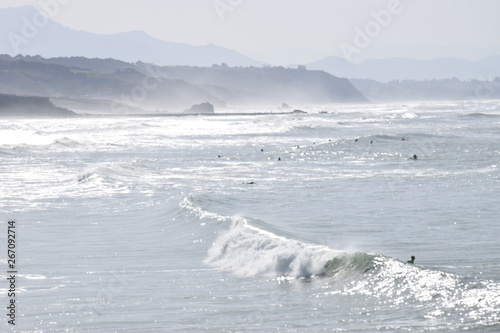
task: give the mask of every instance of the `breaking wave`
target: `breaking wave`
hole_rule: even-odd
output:
[[[261,278],[291,281],[295,280],[312,279],[329,281],[322,296],[338,295],[373,298],[390,307],[407,306],[422,312],[422,316],[427,319],[448,320],[463,328],[472,327],[478,324],[489,327],[498,325],[500,318],[500,284],[493,281],[464,277],[451,273],[406,263],[384,255],[361,252],[352,252],[336,249],[323,245],[310,243],[295,239],[261,221],[235,216],[222,216],[205,211],[187,198],[182,205],[201,219],[212,220],[217,226],[217,237],[209,248],[204,263],[214,268],[226,271],[240,278]]]

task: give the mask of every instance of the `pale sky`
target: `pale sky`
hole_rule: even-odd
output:
[[[500,1],[495,0],[270,0],[0,0],[0,7],[16,7],[28,4],[40,8],[45,7],[53,20],[71,28],[102,34],[139,30],[159,39],[196,45],[214,44],[232,49],[255,59],[276,65],[287,65],[293,63],[307,63],[329,56],[343,56],[347,54],[358,60],[365,58],[401,56],[427,58],[446,56],[471,57],[469,48],[485,50],[494,47],[500,47]]]

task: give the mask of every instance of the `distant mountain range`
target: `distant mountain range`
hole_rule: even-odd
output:
[[[163,66],[197,66],[206,67],[224,63],[231,67],[238,66],[248,67],[253,66],[259,67],[265,64],[232,50],[213,45],[196,46],[159,40],[139,31],[135,31],[106,35],[95,34],[83,31],[76,31],[44,17],[34,7],[24,6],[15,8],[0,9],[0,54],[17,55],[39,55],[45,58],[64,57],[109,58],[118,59],[128,63],[140,61]],[[453,58],[441,58],[429,60],[420,60],[404,58],[378,59],[369,59],[356,64],[339,57],[328,57],[306,65],[308,69],[324,71],[338,77],[374,80],[384,82],[395,80],[424,80],[457,78],[461,80],[492,80],[500,75],[500,56],[492,56],[476,61],[470,61]]]
[[[231,50],[214,45],[194,46],[186,44],[163,41],[152,37],[141,31],[135,31],[106,35],[95,34],[71,29],[49,19],[45,20],[35,8],[30,6],[24,6],[15,8],[0,9],[0,54],[8,54],[14,56],[18,54],[29,55],[40,55],[44,57],[62,57],[79,56],[91,58],[112,58],[130,62],[142,61],[162,65],[210,66],[216,64],[225,63],[230,66],[259,66],[263,64]]]
[[[328,57],[306,65],[308,69],[322,70],[339,77],[359,79],[367,79],[385,82],[396,80],[419,80],[448,79],[457,78],[461,80],[492,80],[500,76],[500,56],[492,56],[476,61],[461,60],[454,58],[441,58],[429,60],[420,60],[404,58],[380,59],[371,59],[355,64],[339,57]]]
[[[17,55],[39,55],[46,58],[63,57],[109,58],[118,59],[128,63],[140,61],[163,66],[198,66],[205,67],[224,63],[231,67],[236,66],[264,66],[262,62],[250,58],[235,51],[214,45],[197,46],[160,40],[152,37],[141,31],[135,31],[106,35],[95,34],[83,31],[76,31],[44,17],[34,7],[24,6],[15,8],[0,9],[0,54]],[[306,65],[308,69],[321,70],[339,77],[374,80],[384,82],[395,80],[424,80],[457,78],[461,80],[492,80],[500,75],[500,56],[492,56],[476,61],[470,61],[453,58],[440,58],[429,60],[420,60],[404,58],[378,59],[369,59],[356,64],[339,57],[328,57]]]

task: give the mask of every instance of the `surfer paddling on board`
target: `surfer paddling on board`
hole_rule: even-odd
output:
[[[411,256],[410,260],[407,261],[407,263],[414,264],[415,258],[415,256]]]

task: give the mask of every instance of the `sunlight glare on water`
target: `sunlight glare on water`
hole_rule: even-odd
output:
[[[163,117],[0,120],[1,194],[3,221],[14,218],[19,226],[20,280],[20,331],[118,332],[147,331],[348,332],[384,330],[389,332],[468,331],[495,332],[499,326],[500,266],[497,243],[500,188],[500,117],[486,105],[468,109],[450,102],[400,105],[332,106],[308,110],[309,114]],[[413,254],[417,258],[414,266],[405,262]]]

